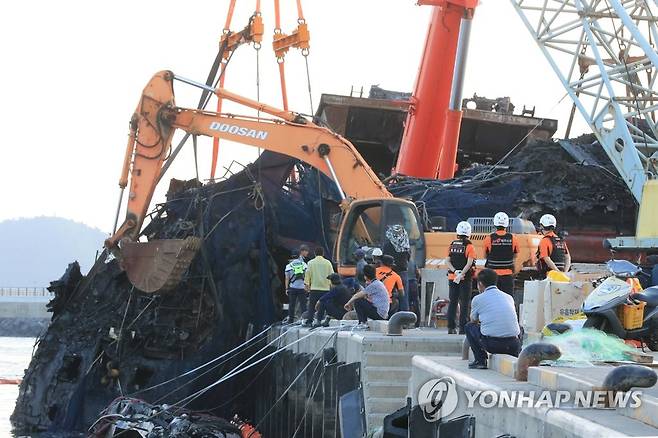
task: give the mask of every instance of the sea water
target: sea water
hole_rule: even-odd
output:
[[[35,342],[35,338],[23,337],[0,337],[0,378],[22,378],[25,370],[29,364]],[[7,437],[11,436],[11,425],[9,419],[14,407],[18,393],[18,385],[14,384],[0,384],[0,437]]]

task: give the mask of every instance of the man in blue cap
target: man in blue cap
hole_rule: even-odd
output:
[[[341,320],[346,312],[344,308],[345,304],[350,300],[352,294],[347,286],[342,282],[339,274],[333,273],[326,278],[331,281],[331,287],[330,291],[322,296],[316,304],[317,317],[312,327],[324,326],[328,326],[331,318]],[[325,317],[325,312],[327,316]]]

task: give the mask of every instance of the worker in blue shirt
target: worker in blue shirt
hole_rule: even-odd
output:
[[[353,294],[347,286],[342,282],[339,274],[333,273],[326,278],[331,281],[331,288],[329,292],[320,297],[316,305],[317,317],[312,327],[324,326],[328,326],[331,318],[341,320],[346,312],[344,308],[345,304],[349,301]],[[325,317],[325,312],[327,316]]]

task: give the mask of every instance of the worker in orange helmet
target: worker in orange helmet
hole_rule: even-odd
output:
[[[472,229],[471,225],[467,221],[462,221],[456,226],[457,239],[450,244],[448,257],[446,262],[448,269],[449,290],[448,323],[448,334],[456,334],[456,316],[457,302],[460,307],[459,330],[460,335],[464,333],[464,328],[468,320],[470,302],[472,291],[472,279],[474,271],[476,255],[474,247],[470,240]]]
[[[498,280],[497,287],[511,296],[514,297],[514,270],[516,254],[519,252],[519,246],[517,240],[513,234],[507,231],[510,221],[509,216],[503,212],[498,212],[493,219],[493,223],[496,228],[495,232],[484,238],[484,245],[486,260],[485,267],[489,268],[494,270],[498,276]]]
[[[567,245],[565,241],[554,232],[557,224],[556,218],[550,214],[544,214],[540,219],[540,231],[544,236],[540,242],[537,252],[537,266],[539,278],[544,279],[549,270],[568,272],[571,266],[571,259]]]

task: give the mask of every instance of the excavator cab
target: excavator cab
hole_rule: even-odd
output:
[[[356,260],[354,254],[357,249],[372,248],[384,248],[388,240],[386,233],[389,228],[400,224],[408,235],[411,259],[417,267],[423,267],[425,262],[425,240],[417,209],[413,203],[405,200],[393,198],[384,199],[368,199],[351,202],[349,209],[345,212],[338,238],[336,244],[335,259],[338,265],[339,274],[346,276],[354,276],[356,272]]]

